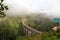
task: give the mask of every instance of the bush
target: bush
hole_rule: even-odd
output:
[[[22,32],[21,27],[23,26],[19,25],[22,23],[17,21],[19,20],[11,19],[7,19],[5,20],[0,22],[0,40],[16,40],[16,38],[18,35],[22,35],[22,33],[21,30]]]

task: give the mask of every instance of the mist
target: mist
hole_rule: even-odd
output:
[[[8,15],[21,15],[21,14],[32,14],[32,13],[37,13],[38,14],[38,13],[46,13],[48,16],[52,16],[52,17],[60,17],[60,11],[59,10],[60,10],[60,6],[59,5],[60,5],[59,1],[60,2],[59,0],[29,0],[29,1],[28,0],[9,0],[10,1],[6,0],[3,2],[8,5],[9,9],[7,12],[5,10],[6,14],[8,14]],[[39,12],[37,13],[37,12]]]

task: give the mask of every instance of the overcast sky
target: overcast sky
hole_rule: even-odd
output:
[[[5,0],[5,3],[9,4],[13,9],[12,8],[12,12],[14,12],[19,13],[21,10],[26,11],[33,11],[31,12],[38,11],[46,11],[51,13],[55,15],[56,17],[56,15],[60,16],[60,0]]]

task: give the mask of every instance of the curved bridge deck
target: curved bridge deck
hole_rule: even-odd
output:
[[[23,27],[23,31],[26,36],[30,36],[34,34],[40,34],[43,33],[39,31],[30,27],[27,25],[25,23],[26,20],[24,20],[22,21]]]

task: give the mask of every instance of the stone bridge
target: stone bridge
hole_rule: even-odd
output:
[[[40,34],[43,33],[37,30],[32,28],[25,24],[25,22],[26,22],[28,21],[24,20],[22,22],[23,27],[23,31],[26,36],[29,36],[37,34]]]

